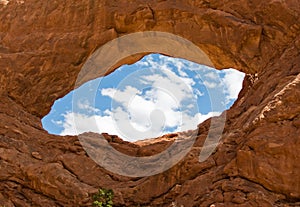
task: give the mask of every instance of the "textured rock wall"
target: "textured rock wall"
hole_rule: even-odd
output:
[[[0,205],[11,206],[90,206],[91,196],[100,187],[112,187],[116,193],[115,202],[117,206],[209,206],[213,203],[217,206],[300,206],[300,71],[300,8],[298,0],[274,1],[229,0],[219,1],[189,0],[173,1],[169,0],[113,1],[41,1],[33,0],[15,1],[0,1],[0,130]],[[50,109],[54,101],[72,90],[78,73],[86,60],[98,47],[119,36],[135,32],[148,30],[169,32],[187,38],[208,54],[216,68],[234,67],[248,74],[245,79],[243,89],[236,103],[227,113],[227,121],[221,142],[216,151],[205,162],[199,163],[198,156],[209,127],[209,120],[199,126],[197,140],[191,151],[183,160],[166,172],[146,178],[129,178],[113,174],[100,167],[90,159],[82,148],[77,137],[59,137],[47,134],[41,127],[40,120]],[[118,139],[107,136],[113,146],[121,151],[133,155],[141,156],[161,150],[172,142],[172,138],[160,138],[161,141],[144,144],[129,144]],[[124,63],[137,61],[141,56],[137,55],[121,61]]]

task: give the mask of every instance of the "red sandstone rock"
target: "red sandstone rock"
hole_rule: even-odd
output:
[[[223,1],[212,0],[150,1],[105,1],[48,1],[27,0],[22,1],[8,0],[6,6],[0,1],[0,141],[0,205],[11,206],[91,206],[91,195],[101,187],[114,189],[116,206],[258,206],[300,206],[300,68],[300,6],[298,0],[272,1],[229,0]],[[121,35],[148,30],[170,32],[184,37],[193,42],[207,53],[217,68],[234,67],[248,74],[238,99],[233,107],[227,111],[227,120],[223,136],[217,150],[205,161],[199,164],[198,157],[209,127],[209,120],[199,126],[198,136],[193,148],[184,159],[167,171],[157,175],[143,178],[129,178],[111,173],[99,166],[87,156],[76,137],[69,136],[61,137],[50,135],[42,129],[40,120],[50,109],[53,102],[73,89],[76,78],[83,64],[96,48]],[[166,137],[135,144],[125,142],[117,137],[106,135],[106,138],[112,146],[121,152],[137,156],[145,156],[162,151],[174,140]],[[146,54],[137,54],[121,61],[114,66],[135,62]]]

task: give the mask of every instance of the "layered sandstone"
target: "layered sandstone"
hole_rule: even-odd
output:
[[[169,0],[111,1],[107,0],[82,1],[68,0],[62,1],[9,0],[0,2],[0,100],[0,205],[11,206],[91,206],[91,196],[99,187],[114,188],[116,206],[209,206],[213,204],[217,206],[300,206],[300,30],[300,6],[297,0],[276,1],[228,0],[223,1],[205,0],[185,0],[175,1]],[[215,152],[204,162],[198,162],[198,157],[209,128],[209,120],[200,125],[197,130],[197,139],[192,149],[184,159],[164,173],[144,178],[130,178],[114,174],[102,168],[89,158],[76,137],[60,137],[48,134],[41,126],[40,119],[49,112],[54,101],[72,90],[78,74],[88,57],[98,48],[109,41],[123,35],[133,33],[138,31],[158,31],[169,32],[183,37],[193,42],[209,56],[215,66],[220,69],[232,67],[247,73],[242,90],[236,103],[227,113],[226,125],[221,141]],[[120,151],[135,156],[144,156],[158,152],[167,147],[174,139],[164,137],[159,141],[131,144],[114,137],[106,136],[110,144]],[[119,64],[133,63],[145,54],[140,54],[123,60]]]

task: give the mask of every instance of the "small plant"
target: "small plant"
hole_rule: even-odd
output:
[[[92,198],[93,198],[93,206],[100,207],[113,207],[113,202],[112,200],[114,196],[114,194],[113,190],[109,189],[100,188],[98,191],[98,193],[94,194]]]

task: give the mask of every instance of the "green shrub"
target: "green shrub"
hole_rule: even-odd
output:
[[[114,196],[114,194],[113,190],[109,189],[105,189],[101,188],[98,191],[98,193],[94,194],[92,198],[93,198],[93,206],[100,207],[111,207],[113,206],[113,202],[112,200]]]

